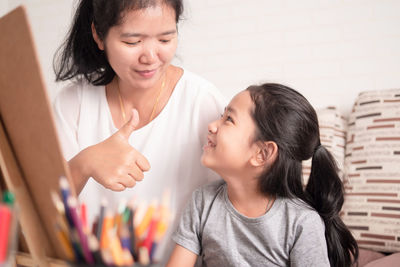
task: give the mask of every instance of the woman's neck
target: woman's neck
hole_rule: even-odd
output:
[[[122,113],[126,113],[126,120],[129,120],[131,115],[131,111],[134,107],[138,111],[140,119],[137,129],[138,129],[146,125],[160,113],[167,103],[174,89],[177,82],[182,74],[182,70],[176,67],[170,66],[160,80],[155,84],[153,88],[141,89],[137,89],[130,87],[128,87],[118,81],[117,77],[108,85],[106,87],[106,92],[107,98],[115,126],[119,128],[125,123],[123,119]]]
[[[169,89],[169,80],[173,79],[172,74],[172,68],[171,65],[153,86],[148,88],[137,88],[130,84],[127,84],[115,77],[112,83],[114,83],[114,87],[118,88],[124,103],[127,107],[136,108],[139,112],[147,108],[151,107],[153,103],[159,94],[161,89]],[[163,97],[166,90],[161,91]]]
[[[243,215],[250,217],[259,217],[265,214],[269,210],[273,203],[274,199],[261,193],[259,189],[258,179],[254,178],[244,180],[234,179],[224,179],[227,183],[227,189],[228,197],[231,202],[237,211]]]

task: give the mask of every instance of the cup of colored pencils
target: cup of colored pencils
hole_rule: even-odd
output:
[[[60,177],[60,195],[52,191],[52,198],[58,213],[55,225],[60,243],[69,261],[78,264],[101,266],[130,266],[134,267],[145,266],[155,266],[154,254],[168,227],[171,215],[169,207],[170,197],[167,191],[162,196],[160,201],[154,199],[149,205],[134,199],[128,202],[121,202],[116,212],[108,207],[107,200],[103,198],[98,215],[93,223],[92,227],[88,226],[85,203],[80,203],[71,193],[68,181],[65,177]]]

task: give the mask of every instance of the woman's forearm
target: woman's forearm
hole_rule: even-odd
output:
[[[85,164],[85,150],[83,150],[70,160],[69,159],[68,164],[72,178],[74,187],[77,194],[79,195],[82,190],[87,182],[90,176],[89,172],[87,169],[87,164]]]

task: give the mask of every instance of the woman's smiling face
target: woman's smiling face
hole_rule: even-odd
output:
[[[124,15],[121,23],[111,28],[107,34],[104,41],[97,38],[96,42],[101,50],[105,50],[109,63],[118,76],[122,83],[126,83],[133,87],[142,88],[149,88],[155,85],[162,77],[174,56],[177,46],[177,33],[175,13],[173,8],[164,4],[160,4],[144,9],[127,11]]]

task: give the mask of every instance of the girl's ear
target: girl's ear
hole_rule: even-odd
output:
[[[94,26],[94,24],[92,21],[91,28],[93,38],[97,45],[100,50],[104,50],[104,44],[102,40],[100,39]]]
[[[267,141],[269,142],[262,142],[258,144],[257,145],[256,153],[253,156],[250,160],[250,163],[255,167],[260,167],[271,166],[275,161],[278,154],[278,147],[276,143],[272,141]]]

